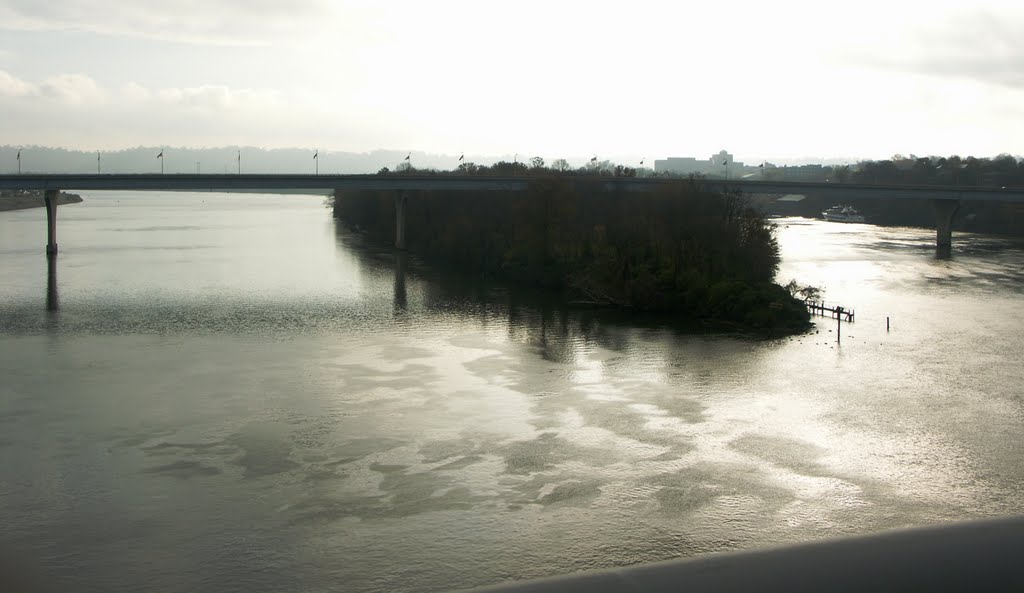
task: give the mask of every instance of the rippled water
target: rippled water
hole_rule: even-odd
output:
[[[655,322],[588,311],[567,312],[520,293],[442,273],[338,230],[318,197],[211,194],[92,193],[84,203],[59,208],[58,311],[48,312],[43,210],[0,213],[0,548],[17,556],[24,571],[59,589],[110,591],[437,591],[586,569],[1024,511],[1022,323],[1014,313],[1024,287],[1024,249],[1004,239],[957,235],[954,260],[933,259],[933,232],[782,219],[783,279],[825,286],[827,300],[857,309],[857,319],[835,344],[835,321],[821,320],[813,334],[769,342],[683,333]]]

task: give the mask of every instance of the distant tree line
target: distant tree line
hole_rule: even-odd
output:
[[[803,303],[773,281],[781,259],[773,225],[741,195],[723,195],[705,191],[693,180],[681,180],[648,194],[606,193],[575,170],[572,180],[556,168],[554,172],[536,160],[530,163],[501,163],[484,168],[467,163],[463,174],[506,175],[509,170],[535,176],[525,192],[414,191],[408,200],[406,239],[409,251],[451,263],[468,272],[499,277],[546,290],[561,291],[570,302],[672,313],[689,320],[765,331],[778,330],[797,331],[807,327],[809,317]],[[334,205],[336,216],[346,224],[386,242],[394,238],[394,192],[338,191]],[[600,172],[593,175],[617,174],[615,166]]]
[[[402,163],[393,170],[387,167],[381,168],[377,174],[409,174],[421,176],[443,176],[462,175],[485,176],[532,176],[536,177],[571,176],[637,177],[638,169],[617,164],[607,160],[593,159],[582,167],[573,167],[564,159],[556,159],[548,166],[542,157],[535,156],[525,161],[499,161],[491,165],[481,165],[471,162],[462,162],[454,170],[442,170],[430,168],[416,168],[408,161]]]
[[[1024,161],[1008,154],[1003,154],[993,158],[958,157],[923,157],[895,155],[890,159],[878,161],[863,161],[852,167],[842,166],[832,167],[829,181],[874,184],[904,184],[976,187],[1024,187]],[[1019,236],[1024,235],[1024,204],[992,200],[988,201],[966,201],[962,203],[954,220],[954,228],[967,231]],[[927,200],[850,199],[849,203],[863,212],[872,224],[935,227],[935,217]],[[816,216],[831,204],[822,200],[808,199],[799,214]]]
[[[862,161],[854,167],[838,166],[832,168],[832,179],[842,182],[902,184],[953,185],[969,186],[1024,187],[1024,160],[1005,153],[992,158],[961,157],[956,155],[948,157],[920,157],[914,156],[906,157],[898,154],[889,159],[878,161]]]

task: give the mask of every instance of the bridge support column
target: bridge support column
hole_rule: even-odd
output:
[[[404,190],[398,192],[395,198],[396,228],[395,241],[395,248],[405,251],[406,247],[405,233],[406,229],[406,209],[408,198],[408,193]]]
[[[47,221],[47,240],[46,253],[48,258],[52,258],[56,256],[58,252],[58,246],[56,240],[56,209],[59,190],[53,189],[46,189],[44,195],[44,199]]]
[[[960,205],[959,200],[953,199],[933,199],[932,203],[936,218],[936,256],[942,258],[947,258],[951,256],[952,234],[952,225],[954,217]]]

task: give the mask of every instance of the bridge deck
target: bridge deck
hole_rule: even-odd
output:
[[[326,193],[335,189],[364,190],[441,190],[512,191],[525,189],[533,177],[498,177],[393,175],[197,174],[0,174],[0,189],[44,190],[48,189],[73,190],[196,191],[251,191],[322,190]],[[836,200],[871,197],[894,199],[955,199],[967,201],[986,200],[1024,202],[1024,188],[1013,188],[913,185],[881,185],[823,182],[745,180],[700,180],[699,184],[710,190],[738,190],[753,194],[813,194]],[[662,178],[615,178],[580,176],[566,176],[569,181],[608,191],[642,192],[654,190],[677,180]]]

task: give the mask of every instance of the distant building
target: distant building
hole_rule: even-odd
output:
[[[734,166],[741,168],[745,165],[741,162],[736,162],[733,155],[722,149],[720,152],[710,157],[709,161],[712,166],[717,167],[724,167],[727,163],[730,168]]]
[[[678,175],[685,175],[696,174],[714,176],[725,176],[727,163],[730,176],[738,176],[745,168],[744,163],[735,161],[733,155],[724,150],[711,156],[706,160],[699,160],[693,157],[672,157],[655,161],[655,173],[668,173]]]
[[[695,158],[691,157],[671,157],[661,160],[655,160],[655,173],[669,173],[681,175],[698,174],[702,174],[707,170],[708,163],[704,161],[699,161]]]

